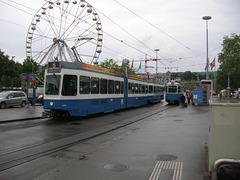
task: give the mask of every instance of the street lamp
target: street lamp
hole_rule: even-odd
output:
[[[123,59],[122,63],[125,64],[126,69],[125,74],[126,78],[128,77],[127,74],[128,76],[127,71],[127,65],[128,65],[130,61],[127,59]]]
[[[207,69],[206,76],[206,80],[210,79],[209,78],[209,66],[208,51],[208,20],[212,19],[211,18],[211,16],[203,16],[202,19],[205,20],[206,20],[206,60],[207,58],[206,62],[207,60],[206,67],[206,71]]]
[[[157,81],[157,66],[158,56],[157,52],[158,54],[159,49],[155,49],[156,53],[156,83]]]

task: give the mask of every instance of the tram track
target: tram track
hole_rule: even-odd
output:
[[[138,122],[155,115],[167,111],[173,107],[170,106],[162,106],[162,107],[149,112],[147,112],[136,118],[128,118],[127,121],[122,121],[107,123],[100,126],[95,127],[73,132],[56,138],[49,139],[33,144],[26,146],[22,146],[16,147],[12,149],[4,150],[0,151],[0,172],[5,171],[12,168],[32,161],[37,159],[57,152],[87,141],[106,134],[131,125]]]

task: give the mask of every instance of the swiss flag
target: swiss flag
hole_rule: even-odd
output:
[[[210,64],[211,69],[212,71],[213,67],[215,67],[215,57],[211,63]]]

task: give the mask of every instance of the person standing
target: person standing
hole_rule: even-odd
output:
[[[185,101],[185,97],[182,93],[180,98],[181,102],[183,108],[184,107]]]

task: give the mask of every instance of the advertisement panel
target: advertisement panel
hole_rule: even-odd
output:
[[[202,90],[193,90],[193,103],[202,103]]]

